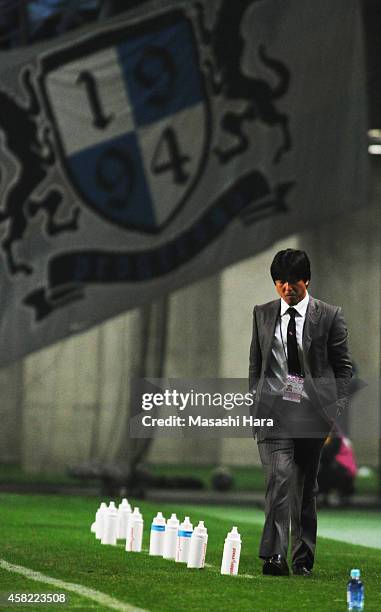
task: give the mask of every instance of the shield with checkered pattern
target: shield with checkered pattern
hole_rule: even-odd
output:
[[[209,109],[192,24],[183,11],[174,11],[122,27],[109,28],[45,55],[41,59],[40,86],[46,109],[53,127],[63,166],[81,199],[96,213],[108,221],[121,227],[149,233],[159,232],[181,209],[196,185],[205,165],[209,139]]]

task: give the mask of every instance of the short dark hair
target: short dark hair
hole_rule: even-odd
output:
[[[279,280],[292,281],[296,281],[300,280],[309,281],[311,277],[310,261],[306,252],[302,250],[292,249],[288,248],[288,249],[280,251],[274,257],[270,270],[273,281]]]

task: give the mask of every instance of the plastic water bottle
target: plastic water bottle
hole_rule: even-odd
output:
[[[94,521],[91,525],[91,529],[90,527],[91,533],[96,533],[96,529],[97,515],[99,511],[100,507],[99,507],[96,512]]]
[[[161,512],[158,512],[156,518],[155,516],[153,520],[151,526],[150,545],[149,554],[152,556],[162,556],[163,554],[164,541],[166,526],[166,521],[164,517]]]
[[[190,541],[193,531],[193,526],[188,516],[186,516],[183,522],[180,524],[177,537],[176,558],[176,562],[188,562],[190,545]]]
[[[135,507],[133,513],[129,515],[125,550],[135,552],[141,552],[142,548],[143,528],[144,524],[143,519],[138,507]]]
[[[127,535],[127,528],[128,518],[132,511],[131,507],[126,498],[123,498],[121,502],[118,507],[118,539],[126,539]]]
[[[103,501],[102,503],[98,508],[95,515],[95,519],[91,526],[91,533],[92,533],[96,534],[98,518],[99,518],[100,512],[103,507],[107,507],[106,506]]]
[[[364,610],[364,588],[363,584],[360,579],[360,569],[352,569],[350,573],[351,578],[347,584],[347,598],[348,610]]]
[[[206,551],[208,538],[207,530],[205,526],[203,521],[199,521],[198,525],[194,530],[191,537],[190,547],[187,568],[197,568],[199,569],[204,568],[205,564]]]
[[[177,537],[179,526],[179,520],[174,512],[167,521],[164,539],[163,558],[170,559],[175,559],[176,555],[176,551]]]
[[[237,575],[238,571],[241,548],[241,538],[236,526],[233,526],[232,530],[228,534],[225,540],[222,562],[221,567],[221,575]]]
[[[103,533],[105,521],[105,517],[107,512],[107,506],[105,502],[102,502],[96,514],[96,529],[95,533],[96,535],[96,539],[101,540]]]
[[[112,545],[116,545],[117,541],[118,517],[118,511],[113,501],[111,501],[105,513],[104,526],[101,539],[102,544]]]

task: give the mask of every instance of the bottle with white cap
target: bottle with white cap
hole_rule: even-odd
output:
[[[190,541],[192,534],[193,530],[193,526],[188,516],[186,516],[183,522],[180,524],[177,537],[176,558],[176,562],[183,562],[187,563],[189,555]]]
[[[118,507],[118,539],[126,539],[127,533],[127,528],[128,518],[132,511],[131,507],[127,499],[124,497]]]
[[[90,531],[91,529],[91,533],[96,533],[97,523],[97,519],[99,515],[99,512],[102,506],[102,503],[98,508],[96,512],[94,521],[91,526]]]
[[[127,531],[126,544],[125,550],[135,552],[141,552],[142,547],[143,529],[144,522],[141,514],[138,507],[135,507],[133,513],[129,516],[128,523]]]
[[[149,554],[153,556],[162,556],[164,547],[164,541],[166,526],[166,521],[162,513],[163,512],[158,512],[156,516],[153,520],[151,526],[150,541],[150,545]]]
[[[208,537],[207,530],[205,526],[203,521],[199,521],[199,524],[195,528],[192,534],[190,542],[190,547],[187,568],[204,568],[205,562],[206,552]]]
[[[104,530],[105,518],[107,511],[107,506],[105,502],[102,502],[96,514],[96,529],[95,533],[96,535],[96,539],[101,540],[102,536]]]
[[[113,501],[111,501],[106,511],[104,521],[104,528],[102,533],[101,544],[116,545],[117,541],[118,517],[118,511]]]
[[[167,521],[165,533],[164,537],[163,558],[170,559],[175,559],[176,555],[177,536],[179,527],[179,521],[175,513],[172,513],[171,517]]]
[[[238,571],[241,548],[241,537],[235,525],[232,529],[227,535],[225,541],[222,560],[221,567],[221,574],[233,575],[237,575]]]

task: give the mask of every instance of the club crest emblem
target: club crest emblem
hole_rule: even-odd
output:
[[[209,108],[192,24],[182,12],[175,10],[145,21],[106,30],[79,41],[74,45],[42,55],[39,83],[46,110],[53,127],[62,163],[81,199],[95,212],[110,222],[124,228],[149,233],[159,232],[182,208],[197,183],[209,148]]]

